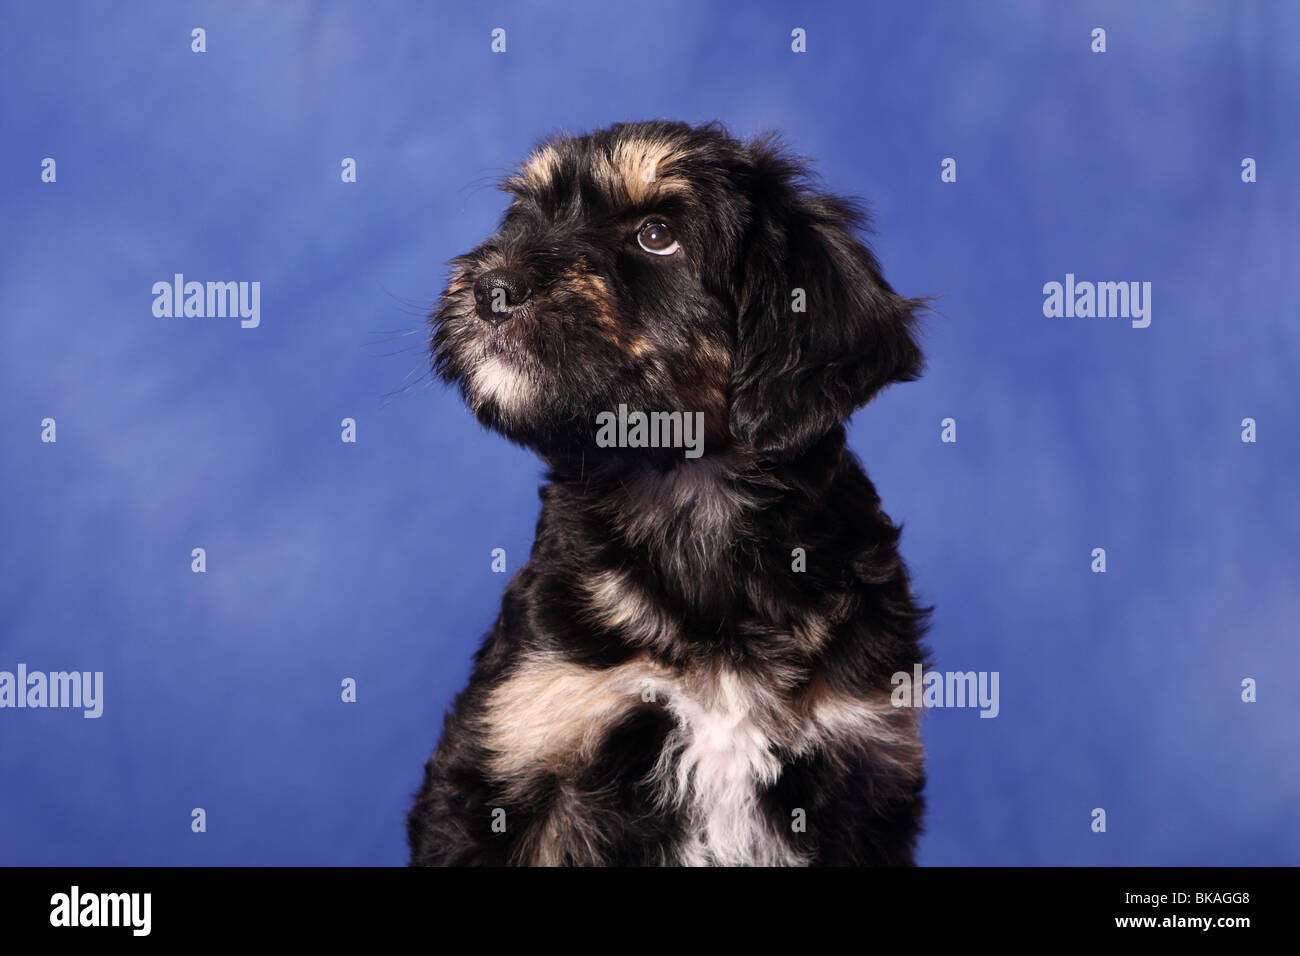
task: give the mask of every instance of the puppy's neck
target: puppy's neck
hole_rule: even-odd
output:
[[[806,452],[784,463],[764,462],[733,446],[693,459],[672,460],[662,457],[569,458],[550,462],[552,485],[542,494],[545,502],[574,513],[589,540],[586,544],[626,563],[650,570],[659,585],[672,592],[688,607],[721,609],[745,594],[747,577],[763,575],[765,563],[787,555],[804,540],[799,531],[823,515],[821,504],[841,466],[845,452],[845,432],[839,426]]]

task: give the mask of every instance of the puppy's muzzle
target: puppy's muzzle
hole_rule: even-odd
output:
[[[527,277],[519,271],[507,269],[493,269],[481,275],[474,284],[474,292],[477,316],[496,325],[508,320],[530,297],[532,290]]]

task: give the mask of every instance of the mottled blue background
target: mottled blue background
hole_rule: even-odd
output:
[[[1297,309],[1299,12],[1292,3],[891,3],[724,7],[689,1],[644,4],[172,3],[3,4],[0,309],[3,548],[0,552],[0,668],[104,670],[106,711],[98,721],[67,711],[0,710],[0,862],[32,864],[404,863],[403,815],[448,704],[508,579],[488,567],[496,546],[517,570],[530,548],[540,467],[532,456],[481,430],[450,390],[428,385],[421,325],[445,278],[444,262],[490,233],[506,199],[491,186],[541,135],[637,118],[722,119],[740,134],[778,128],[833,188],[873,203],[886,275],[903,294],[941,297],[926,334],[927,377],[891,390],[855,418],[851,439],[897,521],[921,597],[937,606],[930,643],[940,668],[1001,672],[1001,716],[943,710],[927,714],[930,813],[919,859],[926,864],[1294,864],[1300,862],[1300,713]],[[244,331],[234,319],[155,319],[150,286],[173,276],[262,282],[262,327]],[[1153,282],[1153,323],[1043,317],[1041,287],[1070,271],[1084,279]],[[1089,573],[1092,548],[1108,549],[1108,574]],[[508,30],[508,54],[489,53],[489,31]],[[958,159],[958,183],[940,183],[940,159]],[[343,417],[358,419],[359,443],[339,442]],[[342,157],[358,159],[359,182],[340,183]],[[957,419],[959,443],[941,444],[939,421]],[[58,160],[58,184],[39,182],[43,157]],[[190,53],[192,27],[207,28],[208,53]],[[1089,831],[1092,807],[1109,811],[1108,833]],[[58,420],[58,444],[38,441],[44,417]],[[358,680],[358,703],[339,702],[340,680]],[[207,548],[208,573],[190,573],[193,547]],[[1259,182],[1241,183],[1242,157],[1258,160]],[[190,832],[191,808],[207,809],[208,833]],[[1245,676],[1259,680],[1259,702],[1239,701]],[[1108,29],[1108,53],[1089,52],[1095,26]],[[794,26],[808,30],[808,53],[790,52]],[[1258,444],[1239,440],[1245,416],[1258,420]]]

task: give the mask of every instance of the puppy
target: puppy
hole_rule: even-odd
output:
[[[915,710],[891,706],[891,676],[923,663],[924,611],[914,603],[894,526],[845,440],[844,420],[886,385],[918,377],[923,360],[913,335],[922,301],[897,296],[856,234],[864,220],[854,203],[812,189],[802,164],[769,139],[741,143],[720,127],[649,121],[544,143],[503,186],[512,199],[497,235],[453,262],[449,284],[430,322],[432,362],[483,424],[536,451],[550,468],[531,558],[508,585],[499,615],[446,722],[407,823],[413,865],[746,865],[911,864],[922,812],[923,758]]]

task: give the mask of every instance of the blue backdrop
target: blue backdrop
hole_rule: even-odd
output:
[[[663,3],[4,4],[0,378],[4,548],[0,552],[0,669],[103,671],[103,710],[0,709],[0,864],[395,864],[405,861],[403,816],[447,708],[508,579],[491,571],[491,549],[505,548],[512,573],[526,560],[537,511],[538,461],[477,425],[452,391],[429,384],[422,321],[445,281],[444,261],[489,235],[506,201],[491,185],[542,135],[638,118],[722,119],[738,134],[780,129],[832,189],[870,200],[886,275],[903,294],[940,296],[925,337],[930,369],[922,381],[893,388],[855,418],[850,437],[903,534],[920,597],[937,605],[930,642],[940,669],[1000,672],[1000,715],[941,709],[926,714],[930,812],[919,859],[926,864],[1294,864],[1300,862],[1300,651],[1296,274],[1300,7],[1287,3],[841,3],[807,7]],[[261,283],[261,320],[155,317],[152,285],[174,276]],[[1081,280],[1151,282],[1151,321],[1045,317],[1043,285]],[[356,444],[339,440],[344,417],[357,421]],[[191,571],[193,548],[206,549],[206,573]],[[206,30],[206,53],[191,51],[193,28]],[[341,181],[344,158],[356,159],[357,182]],[[1107,810],[1107,832],[1092,831],[1093,809]],[[506,30],[506,53],[489,49],[496,27]],[[943,419],[955,419],[957,442],[941,441]]]

